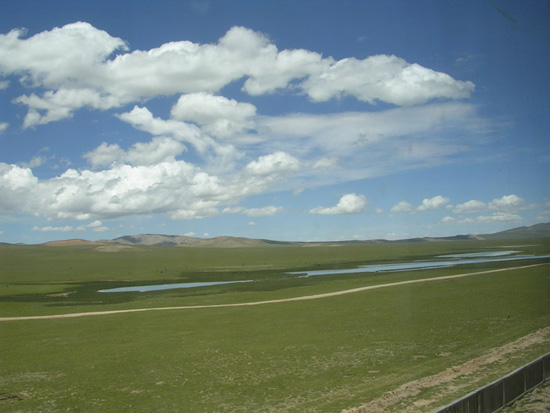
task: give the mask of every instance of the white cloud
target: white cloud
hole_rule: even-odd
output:
[[[421,205],[416,208],[416,211],[421,212],[433,210],[438,209],[441,207],[445,205],[449,202],[449,199],[444,197],[440,195],[439,195],[429,199],[425,199],[423,200]]]
[[[513,194],[505,196],[501,198],[492,200],[488,205],[490,209],[502,211],[516,211],[529,208],[526,203],[523,199]]]
[[[76,229],[74,227],[70,226],[57,227],[53,226],[47,226],[41,227],[35,226],[30,230],[34,231],[47,232],[68,232],[73,231]]]
[[[22,78],[30,85],[43,85],[47,87],[53,87],[61,85],[69,79],[79,79],[89,76],[94,77],[94,70],[114,52],[118,50],[128,50],[124,40],[112,37],[107,33],[83,22],[77,22],[37,34],[27,39],[21,39],[26,35],[26,31],[21,29],[15,29],[4,35],[0,35],[0,68],[5,73],[16,73],[25,72],[26,76]]]
[[[92,231],[97,232],[104,232],[109,230],[109,228],[104,226],[100,226],[102,227],[94,227],[92,230]]]
[[[301,168],[301,164],[298,159],[287,153],[281,151],[259,157],[258,160],[253,161],[248,164],[245,169],[250,175],[267,176],[278,174],[284,174],[290,172],[297,171]]]
[[[259,208],[252,208],[248,209],[243,207],[226,207],[222,212],[225,214],[243,214],[252,217],[272,216],[277,214],[283,211],[283,207],[269,206]]]
[[[381,101],[397,105],[415,105],[434,99],[460,99],[468,97],[475,87],[471,82],[458,81],[446,74],[429,69],[394,56],[382,55],[372,56],[362,60],[348,58],[336,61],[331,57],[324,57],[319,53],[302,49],[280,51],[265,35],[243,27],[233,27],[215,43],[199,44],[188,41],[169,42],[155,49],[130,51],[124,41],[86,23],[78,22],[36,34],[26,39],[24,30],[14,30],[0,37],[0,72],[5,75],[17,75],[28,88],[46,88],[42,96],[32,95],[18,97],[17,102],[28,106],[28,112],[24,122],[25,128],[70,117],[75,110],[84,107],[100,110],[109,109],[159,96],[194,93],[215,93],[234,81],[245,78],[243,90],[251,95],[260,95],[287,88],[301,90],[314,101],[323,101],[348,95],[369,103]],[[243,118],[235,119],[234,112],[224,124],[222,117],[205,125],[214,136],[221,136],[248,127]],[[252,107],[245,105],[237,109],[237,116],[252,112]],[[197,95],[189,99],[197,101]],[[177,109],[175,115],[182,115]]]
[[[372,113],[348,113],[317,115],[300,114],[277,117],[256,116],[252,118],[258,130],[251,133],[243,132],[221,140],[207,134],[200,126],[180,120],[172,119],[165,120],[156,117],[145,107],[137,107],[117,117],[136,128],[157,137],[171,138],[195,149],[206,168],[213,173],[229,172],[239,166],[240,162],[259,153],[272,153],[249,163],[248,173],[267,174],[281,172],[285,162],[296,179],[286,181],[287,189],[294,189],[298,186],[316,186],[383,175],[413,168],[426,167],[446,162],[447,158],[469,150],[469,143],[461,138],[461,145],[456,145],[453,139],[443,140],[440,133],[444,127],[447,133],[455,128],[458,134],[466,132],[474,136],[476,128],[481,127],[471,105],[448,103],[415,108],[396,109]],[[137,165],[143,163],[138,160],[132,161],[129,156],[130,150],[124,151],[116,145],[105,144],[85,155],[93,168],[110,166],[113,162],[125,162]],[[277,168],[265,163],[278,161],[282,162]],[[177,156],[179,146],[168,153]],[[159,161],[163,152],[159,152]]]
[[[86,220],[145,214],[163,213],[174,219],[194,219],[217,215],[220,208],[239,202],[247,196],[264,192],[270,183],[276,182],[275,175],[257,176],[249,174],[234,174],[222,177],[209,174],[194,166],[183,161],[170,161],[151,165],[138,165],[116,164],[105,170],[94,171],[70,169],[58,176],[47,180],[38,180],[29,168],[24,168],[14,165],[0,164],[0,191],[3,195],[0,199],[0,213],[23,213],[43,216],[49,219],[65,219]],[[268,215],[279,211],[278,206],[248,210],[248,214],[252,216]]]
[[[77,23],[26,37],[26,33],[17,30],[0,36],[0,74],[18,77],[30,91],[15,101],[29,108],[23,127],[32,127],[72,116],[80,108],[105,110],[136,103],[140,105],[116,115],[119,120],[151,135],[150,140],[125,147],[105,142],[84,154],[92,170],[69,170],[49,179],[38,180],[29,168],[39,166],[40,156],[26,165],[0,165],[0,211],[40,214],[48,218],[69,218],[83,220],[138,214],[164,213],[175,219],[192,219],[216,215],[228,205],[235,205],[248,195],[262,193],[279,185],[297,191],[313,186],[384,175],[398,171],[435,165],[470,149],[478,141],[454,140],[454,135],[473,136],[486,125],[479,118],[473,105],[451,102],[365,113],[355,112],[315,115],[259,116],[254,105],[218,95],[231,82],[244,81],[243,90],[251,96],[285,90],[304,94],[317,101],[350,96],[368,102],[382,101],[398,105],[410,105],[434,99],[457,99],[468,96],[474,86],[467,82],[458,82],[446,75],[402,60],[394,56],[375,56],[363,60],[345,59],[338,61],[309,50],[281,50],[266,36],[242,27],[233,27],[215,43],[204,44],[182,41],[163,44],[154,49],[130,51],[124,41],[85,23]],[[348,194],[334,207],[315,209],[324,213],[351,213],[366,209],[367,202],[362,195]],[[166,95],[179,96],[168,119],[157,118],[144,104],[147,99]],[[239,212],[253,217],[279,212],[266,207]],[[434,198],[419,206],[419,211],[438,207],[440,201]],[[408,213],[415,211],[411,204],[404,203]]]
[[[316,161],[312,164],[312,168],[315,169],[331,169],[337,166],[338,164],[338,159],[333,157],[329,158],[322,158]]]
[[[32,231],[49,232],[62,232],[81,231],[85,231],[86,229],[90,229],[95,232],[104,232],[109,230],[109,228],[102,225],[101,221],[97,220],[89,224],[75,227],[67,225],[68,226],[45,226],[43,227],[35,226],[31,229]]]
[[[122,150],[117,144],[108,145],[105,141],[98,147],[92,151],[82,155],[90,164],[94,168],[109,166],[115,163],[127,163],[131,165],[151,165],[168,161],[172,161],[185,150],[185,146],[180,142],[168,137],[155,137],[148,143],[136,143],[127,151]]]
[[[59,120],[72,117],[75,110],[84,107],[88,107],[94,109],[105,110],[122,105],[117,99],[109,95],[103,95],[95,90],[86,88],[80,89],[71,89],[61,88],[56,91],[46,91],[41,98],[33,93],[29,96],[21,96],[15,99],[14,102],[25,105],[29,108],[22,127],[26,128],[48,123]]]
[[[457,214],[466,213],[477,213],[487,209],[487,204],[477,200],[471,200],[462,204],[459,204],[453,207],[452,211]]]
[[[343,181],[369,178],[412,169],[431,167],[449,162],[450,157],[455,162],[476,147],[482,145],[482,141],[473,138],[488,128],[485,121],[479,119],[472,105],[453,102],[418,107],[393,109],[376,112],[348,112],[328,114],[296,114],[274,117],[256,116],[257,133],[249,135],[256,140],[256,146],[265,152],[274,150],[283,151],[305,160],[315,158],[320,159],[318,164],[312,163],[308,171],[315,178],[308,180],[316,185],[336,184]],[[330,173],[326,173],[326,168],[331,168]]]
[[[241,156],[234,146],[226,143],[222,143],[203,133],[196,125],[185,122],[172,119],[166,120],[153,117],[153,114],[146,108],[142,108],[135,106],[132,111],[118,115],[118,118],[130,124],[135,128],[149,133],[155,136],[169,136],[178,141],[191,144],[201,157],[213,164],[220,170],[232,165],[233,161]],[[174,144],[171,143],[172,151],[174,154]]]
[[[6,80],[4,81],[0,81],[0,90],[7,89],[9,85],[10,82]]]
[[[0,134],[4,132],[8,129],[9,125],[9,123],[5,122],[0,122]]]
[[[203,92],[182,95],[173,107],[171,111],[171,117],[177,120],[194,122],[202,125],[205,132],[216,137],[225,138],[254,127],[254,122],[250,119],[257,114],[255,106],[249,103],[236,102],[235,100]]]
[[[519,215],[501,212],[496,212],[490,215],[479,216],[474,218],[470,218],[458,219],[453,217],[447,216],[440,220],[440,223],[445,224],[455,223],[460,224],[490,224],[497,223],[514,224],[518,224],[522,222],[523,218],[519,216]]]
[[[334,97],[353,96],[362,101],[373,103],[377,100],[402,106],[421,104],[433,99],[460,99],[468,97],[474,89],[474,83],[458,81],[446,74],[429,69],[416,64],[411,64],[402,59],[395,56],[383,55],[375,55],[360,61],[354,58],[346,58],[332,64],[326,65],[320,73],[311,76],[301,85],[313,101],[325,101]]]
[[[506,213],[502,212],[496,212],[491,215],[487,216],[479,216],[475,218],[475,222],[482,223],[519,223],[523,221],[523,218],[515,214]]]
[[[39,167],[44,164],[47,160],[45,157],[41,156],[34,156],[29,162],[27,166],[30,168],[34,168]]]
[[[315,214],[326,214],[330,215],[339,214],[356,214],[361,213],[365,211],[368,205],[368,201],[364,195],[359,195],[354,193],[350,193],[345,195],[341,197],[337,205],[333,207],[318,207],[311,210],[310,209],[310,213]]]
[[[393,206],[390,210],[392,212],[401,212],[410,213],[414,212],[414,210],[413,205],[406,201],[400,201],[399,203]]]
[[[402,201],[392,207],[390,211],[395,212],[409,213],[413,214],[417,212],[424,212],[438,209],[445,205],[449,203],[449,199],[444,197],[440,195],[434,197],[429,199],[423,199],[422,204],[415,208],[414,209],[413,205],[406,201]]]

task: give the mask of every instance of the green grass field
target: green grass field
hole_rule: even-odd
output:
[[[307,301],[288,302],[249,307],[209,308],[121,314],[78,318],[0,322],[0,411],[133,411],[237,412],[244,411],[333,412],[355,407],[410,381],[439,372],[550,325],[550,266],[544,265],[519,270],[477,275],[472,277],[405,285]],[[517,266],[550,261],[546,260],[490,263],[420,271],[377,274],[353,274],[298,278],[284,273],[301,269],[348,267],[354,264],[429,258],[439,254],[484,251],[508,245],[526,244],[530,246],[509,248],[535,254],[550,254],[550,240],[531,240],[527,242],[478,241],[429,243],[354,245],[342,247],[286,247],[235,249],[200,249],[169,247],[138,247],[113,253],[100,253],[93,247],[0,246],[0,317],[61,314],[124,309],[251,302],[304,296],[379,284]],[[100,288],[178,282],[248,280],[256,282],[191,289],[141,293],[97,293]],[[536,346],[503,368],[510,370],[550,350],[550,343]]]

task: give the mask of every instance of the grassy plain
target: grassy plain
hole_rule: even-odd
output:
[[[488,350],[550,325],[550,265],[429,283],[411,284],[315,300],[248,307],[215,308],[135,313],[82,318],[0,322],[0,411],[117,411],[131,409],[138,411],[257,411],[336,411],[357,406],[410,381],[436,373],[484,354]],[[198,249],[171,247],[136,247],[113,253],[100,252],[93,247],[0,246],[0,317],[61,314],[122,309],[249,302],[317,294],[371,285],[516,266],[536,263],[517,261],[460,266],[452,268],[397,273],[332,275],[304,278],[284,274],[288,271],[352,266],[362,263],[427,259],[440,254],[486,251],[512,244],[500,241],[466,241],[460,242],[353,245],[342,247],[285,247],[229,249]],[[159,283],[232,280],[256,280],[252,283],[144,293],[97,293],[99,289]],[[510,249],[539,254],[550,253],[550,240],[515,241]],[[534,348],[504,368],[510,370],[550,350],[550,343]]]

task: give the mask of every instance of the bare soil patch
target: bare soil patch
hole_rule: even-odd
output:
[[[487,368],[492,365],[506,361],[532,346],[550,341],[550,326],[549,326],[498,348],[493,348],[484,355],[469,361],[461,365],[451,367],[437,374],[403,384],[396,389],[357,408],[345,410],[346,413],[363,413],[381,411],[408,411],[412,412],[432,410],[440,405],[439,400],[452,395],[472,384],[480,383],[480,387],[486,378]],[[437,390],[433,396],[419,397],[420,393],[429,390]]]
[[[550,379],[547,380],[520,399],[516,401],[513,405],[502,410],[505,413],[529,413],[533,412],[535,413],[550,412]]]

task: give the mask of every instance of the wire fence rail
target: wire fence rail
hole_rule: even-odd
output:
[[[435,413],[491,413],[497,411],[510,404],[550,377],[550,353],[547,354],[519,368],[505,376],[491,383],[468,394],[446,406],[439,409]]]

